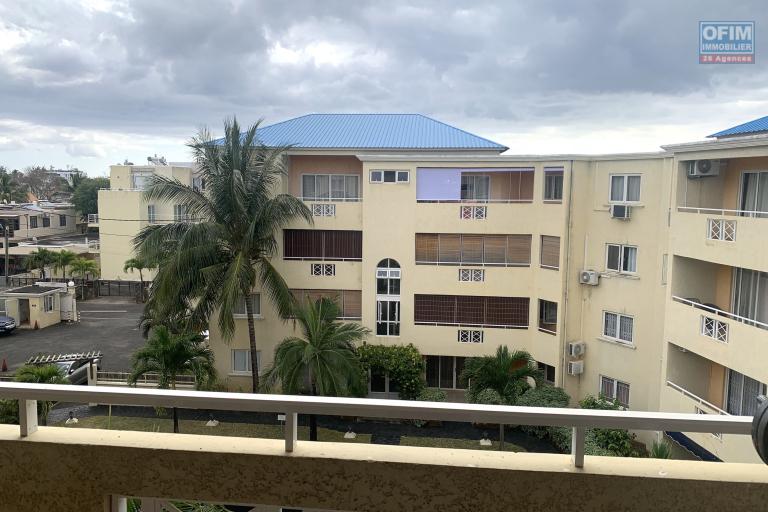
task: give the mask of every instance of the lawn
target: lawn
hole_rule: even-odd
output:
[[[283,439],[282,427],[278,425],[271,425],[244,423],[222,422],[217,427],[207,427],[204,421],[179,420],[179,431],[184,434],[210,435],[275,439]],[[159,418],[112,416],[110,420],[107,416],[93,416],[79,419],[79,423],[72,425],[66,425],[63,421],[55,425],[71,428],[88,428],[135,431],[162,432],[173,432],[172,418]],[[344,432],[322,428],[318,428],[318,441],[370,443],[370,434],[358,434],[354,440],[344,439]],[[298,435],[299,439],[308,440],[309,436],[309,428],[300,426]]]
[[[442,448],[498,451],[499,447],[498,441],[493,441],[492,446],[480,446],[479,440],[448,438],[422,437],[413,437],[401,436],[399,445],[404,446],[429,447]],[[527,451],[521,447],[505,441],[504,447],[504,451],[519,452]]]

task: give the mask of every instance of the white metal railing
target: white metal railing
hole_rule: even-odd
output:
[[[303,201],[308,202],[362,202],[362,197],[346,198],[333,198],[311,197],[305,197],[297,196],[297,198]]]
[[[312,215],[318,217],[334,217],[336,214],[336,205],[333,203],[317,203],[311,205]]]
[[[128,372],[102,371],[100,369],[96,374],[96,382],[127,383],[130,373]],[[139,377],[136,384],[150,384],[157,385],[159,381],[159,374],[153,373],[148,373]],[[178,375],[176,378],[176,384],[187,385],[194,385],[196,381],[194,375]]]
[[[675,390],[694,401],[700,406],[703,406],[713,411],[718,414],[726,416],[730,416],[730,414],[724,410],[696,395],[687,390],[671,381],[667,380],[666,383],[667,386]]]
[[[711,240],[716,240],[720,241],[733,242],[736,240],[736,228],[737,224],[736,220],[719,219],[713,218],[707,218],[707,238]]]
[[[526,203],[532,203],[534,198],[526,199],[429,199],[417,198],[417,203],[453,204],[457,203],[468,204],[503,204]]]
[[[734,216],[756,218],[768,218],[768,212],[760,211],[725,209],[705,208],[682,206],[678,206],[676,211],[686,213],[696,213],[698,214],[703,213],[727,216]]]
[[[88,214],[87,218],[87,222],[90,224],[94,223],[92,224],[98,223],[98,214]]]
[[[88,243],[88,249],[91,250],[99,250],[100,248],[100,240],[89,240]]]
[[[672,299],[677,302],[713,313],[731,320],[748,325],[768,330],[768,324],[757,320],[751,319],[732,313],[710,306],[685,298],[677,296],[672,296]]]
[[[704,315],[701,315],[701,333],[702,335],[723,343],[728,343],[728,324],[721,320]]]

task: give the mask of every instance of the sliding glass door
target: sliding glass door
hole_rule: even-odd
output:
[[[738,315],[752,320],[756,320],[763,323],[768,323],[768,273],[746,269],[736,268],[734,274],[734,305],[733,312]]]
[[[762,171],[760,172],[745,172],[742,177],[740,208],[745,212],[740,215],[754,217],[768,217],[768,172]]]

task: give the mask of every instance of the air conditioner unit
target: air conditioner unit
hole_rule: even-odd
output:
[[[597,286],[599,283],[599,273],[595,271],[589,270],[582,270],[579,274],[579,280],[580,284],[584,284],[593,286]]]
[[[579,375],[583,373],[584,369],[584,361],[571,361],[567,363],[567,373],[570,375]]]
[[[583,342],[573,342],[567,344],[568,354],[571,357],[579,357],[585,354],[586,350],[586,344]]]
[[[696,160],[687,162],[687,176],[690,178],[700,178],[720,175],[721,160],[711,159],[709,160]]]
[[[611,205],[610,212],[612,218],[623,220],[628,220],[631,216],[631,206],[625,205],[615,204]]]

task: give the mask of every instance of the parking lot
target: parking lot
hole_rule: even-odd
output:
[[[41,353],[65,353],[98,350],[103,353],[102,369],[113,371],[129,370],[131,354],[144,343],[138,324],[143,306],[125,297],[103,297],[85,302],[78,302],[80,322],[71,324],[63,323],[39,330],[27,330],[17,329],[11,335],[0,336],[0,361],[5,357],[10,371],[22,366],[28,357]]]

